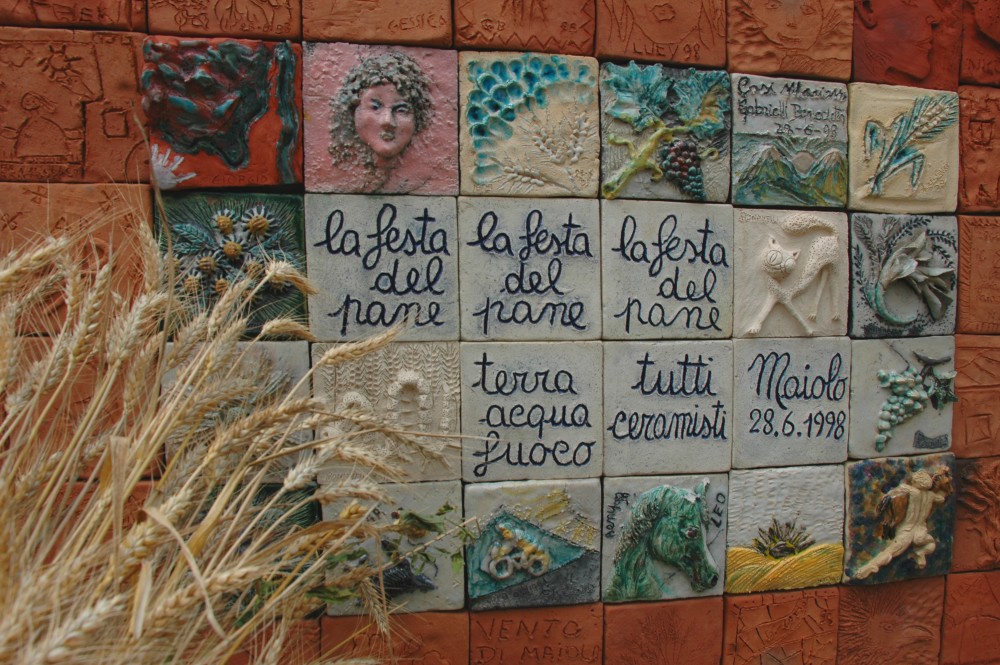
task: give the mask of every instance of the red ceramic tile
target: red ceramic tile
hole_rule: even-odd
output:
[[[0,24],[33,27],[75,27],[91,29],[115,29],[144,31],[146,27],[146,0],[60,0],[51,2],[43,0],[6,0],[0,4]]]
[[[958,73],[961,54],[961,0],[858,0],[855,4],[853,81],[895,84],[940,89],[955,90],[958,83]]]
[[[944,577],[932,578],[863,587],[843,587],[840,592],[840,621],[837,664],[842,665],[884,665],[890,663],[905,663],[909,665],[937,665],[940,646],[940,631],[944,600]]]
[[[959,210],[966,212],[1000,211],[1000,129],[997,125],[1000,114],[1000,89],[983,87],[959,86],[960,108],[960,167]]]
[[[452,42],[452,13],[450,0],[423,0],[418,4],[380,0],[302,0],[303,38],[312,41],[340,41],[358,43],[441,46],[450,46]]]
[[[602,659],[602,623],[603,613],[601,604],[507,610],[470,613],[470,649],[468,662],[472,665],[509,665],[545,663],[601,665]]]
[[[839,588],[832,588],[726,597],[723,665],[744,665],[768,663],[810,663],[814,665],[835,665],[837,655],[838,606]]]
[[[953,406],[953,434],[952,450],[958,458],[982,457],[1000,454],[1000,337],[977,335],[955,335],[955,368],[957,373],[954,384],[959,401]]]
[[[962,82],[987,85],[1000,85],[1000,7],[995,0],[965,0],[962,7],[963,25],[963,38],[960,74]]]
[[[722,654],[723,598],[719,597],[678,600],[666,602],[605,605],[605,665],[718,665]]]
[[[946,592],[942,637],[941,665],[995,665],[1000,663],[1000,572],[984,573],[964,573],[947,575]]]
[[[151,199],[149,189],[146,185],[122,185],[30,184],[0,183],[0,256],[49,236],[70,235],[78,239],[73,246],[74,256],[84,268],[85,278],[93,278],[99,268],[109,260],[113,261],[113,289],[124,297],[134,295],[142,283],[142,266],[135,234],[139,224],[148,223],[151,218]],[[65,304],[61,295],[55,295],[26,314],[20,333],[53,333],[59,330],[65,317]]]
[[[970,571],[1000,568],[1000,457],[957,460],[956,464],[957,488],[957,500],[953,546],[952,571]]]
[[[852,0],[729,0],[728,55],[730,71],[761,74],[779,74],[841,80],[847,80],[851,75]]]
[[[959,215],[959,303],[956,333],[992,334],[1000,333],[1000,267],[1000,217]]]
[[[179,187],[234,187],[289,184],[302,182],[302,52],[300,44],[219,38],[198,40],[153,36],[145,41],[144,52],[146,62],[143,74],[143,105],[149,119],[153,169],[156,182],[164,189]]]
[[[455,46],[485,49],[505,49],[527,51],[539,51],[579,55],[593,54],[595,25],[595,0],[515,0],[500,2],[493,0],[455,0]]]
[[[726,0],[689,0],[669,3],[656,0],[597,0],[596,55],[600,57],[624,58],[704,66],[726,67]]]
[[[319,620],[304,620],[295,623],[290,629],[285,639],[282,652],[277,662],[281,665],[308,665],[316,662],[320,655],[321,629]],[[228,660],[227,665],[249,665],[253,663],[262,662],[257,660],[267,647],[272,631],[268,629],[251,639],[249,647]]]
[[[431,665],[463,665],[468,662],[469,646],[469,615],[465,612],[422,612],[412,614],[402,613],[394,615],[390,618],[391,639],[387,639],[367,617],[325,617],[322,622],[322,644],[321,651],[324,658],[371,658],[408,665],[424,664]]]
[[[37,182],[138,182],[146,179],[146,151],[142,138],[138,88],[141,36],[133,33],[98,32],[17,28],[0,28],[0,136],[0,181]]]
[[[275,39],[285,38],[298,39],[301,34],[302,13],[301,0],[202,0],[198,2],[187,0],[149,0],[148,23],[150,33],[207,36],[227,36]]]

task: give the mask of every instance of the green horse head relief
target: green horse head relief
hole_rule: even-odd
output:
[[[693,491],[666,485],[654,488],[641,494],[631,508],[628,519],[623,528],[614,559],[614,570],[610,586],[605,595],[605,600],[616,601],[643,599],[659,599],[668,595],[667,586],[658,573],[656,562],[674,567],[689,579],[693,590],[700,592],[714,587],[720,578],[718,568],[707,546],[706,531],[709,520],[709,511],[705,497],[709,482],[705,478]]]

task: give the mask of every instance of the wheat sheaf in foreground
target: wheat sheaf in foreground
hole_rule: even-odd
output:
[[[71,256],[88,238],[45,238],[0,258],[0,582],[0,663],[122,663],[225,663],[253,642],[253,662],[282,663],[283,640],[297,621],[322,607],[324,597],[355,595],[367,600],[380,625],[387,625],[372,579],[379,569],[364,564],[336,574],[333,565],[358,551],[362,542],[400,525],[379,526],[367,518],[382,496],[379,480],[396,478],[396,472],[363,446],[361,434],[379,432],[405,445],[413,440],[383,424],[376,415],[353,409],[335,412],[309,396],[307,375],[297,386],[279,385],[259,362],[243,362],[254,341],[272,336],[309,338],[299,321],[271,320],[249,344],[241,344],[256,293],[274,282],[309,291],[309,283],[287,263],[269,261],[261,276],[230,284],[211,311],[189,308],[145,220],[134,227],[144,270],[138,293],[123,297],[112,285],[113,258],[87,272]],[[379,350],[400,331],[394,330],[365,341],[333,347],[316,366],[328,366]],[[56,301],[66,313],[60,328],[50,337],[19,336],[42,305]],[[311,502],[346,504],[336,519],[307,525],[296,519]],[[329,462],[356,469],[336,484],[317,487],[313,480],[318,465]],[[93,385],[86,401],[74,393],[85,373]],[[325,439],[311,440],[313,431],[342,432]],[[89,227],[119,222],[95,217]]]

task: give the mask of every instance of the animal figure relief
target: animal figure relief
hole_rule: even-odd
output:
[[[902,482],[884,495],[878,505],[877,510],[882,519],[882,531],[891,537],[890,543],[854,574],[854,579],[864,579],[876,573],[883,567],[912,547],[917,568],[922,569],[927,566],[927,557],[934,552],[938,542],[929,532],[928,521],[935,506],[942,504],[953,491],[950,468],[944,467],[932,475],[923,470],[913,473],[909,483]]]
[[[806,250],[806,261],[798,276],[790,286],[784,286],[785,280],[797,270],[800,254],[799,250],[789,251],[773,238],[769,237],[767,246],[761,256],[761,266],[766,276],[767,296],[757,315],[746,331],[747,335],[753,336],[758,335],[776,305],[781,304],[811,336],[815,331],[813,324],[817,321],[819,306],[828,285],[832,311],[831,321],[840,321],[840,315],[836,283],[839,255],[839,239],[836,228],[829,222],[807,213],[797,213],[781,221],[781,229],[793,236],[801,236],[818,229],[824,233],[814,238]],[[817,279],[819,283],[811,309],[804,318],[793,300],[811,287]]]
[[[614,570],[610,586],[605,596],[606,600],[660,599],[668,593],[665,583],[656,572],[655,560],[675,567],[689,579],[693,590],[700,592],[714,587],[719,578],[718,568],[707,546],[706,529],[709,523],[709,513],[705,497],[710,482],[704,478],[693,491],[665,485],[654,488],[641,494],[632,506],[614,557]]]

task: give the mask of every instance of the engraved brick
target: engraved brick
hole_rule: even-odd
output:
[[[452,45],[452,13],[450,0],[426,0],[416,9],[409,5],[391,2],[372,2],[368,0],[302,0],[303,32],[304,39],[319,41],[342,41],[356,43],[386,43],[446,47]]]
[[[997,118],[1000,114],[1000,91],[993,88],[966,86],[959,86],[960,115],[960,169],[959,210],[973,212],[987,212],[1000,210],[1000,137],[995,138]]]
[[[193,3],[182,0],[149,0],[149,33],[201,36],[225,36],[274,39],[297,39],[301,37],[302,17],[302,0],[205,0]]]
[[[837,656],[837,635],[839,619],[839,589],[833,588],[766,594],[756,594],[742,597],[732,596],[726,598],[723,665],[748,665],[766,662],[766,659],[777,659],[781,662],[794,661],[822,663],[835,663]]]
[[[701,0],[697,3],[662,3],[645,0],[597,0],[596,56],[604,58],[632,59],[711,67],[723,67],[726,63],[726,0]]]
[[[593,51],[595,24],[595,0],[559,0],[544,2],[537,0],[498,3],[493,0],[455,0],[455,45],[464,48],[524,50],[583,55],[590,55]]]
[[[1000,338],[992,336],[972,335],[955,335],[955,391],[959,400],[953,407],[953,451],[958,458],[983,457],[1000,454],[1000,447],[996,446],[1000,439]]]

